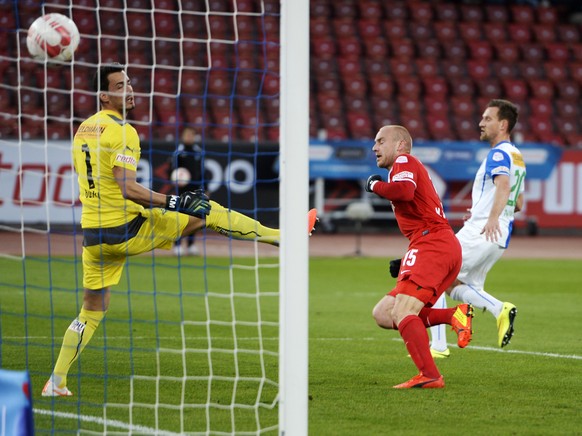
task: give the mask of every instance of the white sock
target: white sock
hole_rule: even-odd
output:
[[[465,284],[462,284],[457,286],[451,291],[450,296],[455,300],[471,304],[476,308],[485,309],[491,313],[496,319],[502,311],[503,306],[503,302],[495,298],[484,290],[479,290],[470,286]]]
[[[437,351],[443,352],[448,348],[446,340],[446,324],[443,324],[430,327],[431,340],[431,344],[430,348]],[[443,309],[447,308],[446,298],[446,294],[444,292],[439,298],[433,307],[433,308],[438,309]]]

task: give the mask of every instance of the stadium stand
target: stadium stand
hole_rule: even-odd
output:
[[[470,121],[477,124],[483,102],[490,98],[505,97],[517,101],[525,118],[520,126],[524,138],[533,141],[548,141],[567,146],[582,146],[579,123],[574,122],[581,113],[580,88],[582,84],[582,25],[570,15],[579,2],[432,1],[414,0],[312,0],[311,5],[311,134],[331,138],[372,138],[379,123],[387,121],[409,125],[418,139],[471,139]],[[240,40],[237,44],[211,43],[211,70],[186,69],[179,78],[162,67],[180,66],[180,56],[187,67],[209,65],[207,46],[194,39],[185,39],[182,44],[168,42],[181,27],[185,38],[199,38],[207,23],[198,16],[180,13],[178,1],[164,0],[152,29],[150,17],[130,9],[126,18],[108,8],[96,12],[73,8],[74,19],[87,33],[97,33],[97,13],[101,25],[117,29],[118,38],[83,38],[76,56],[73,115],[82,118],[91,111],[94,101],[85,91],[89,91],[85,62],[116,60],[128,63],[133,82],[140,94],[156,92],[150,116],[148,108],[136,111],[134,118],[141,121],[138,130],[173,138],[177,121],[195,124],[211,123],[206,135],[219,140],[229,135],[225,123],[236,123],[230,138],[243,140],[258,136],[259,140],[277,139],[277,119],[267,110],[268,106],[278,107],[278,48],[275,44],[259,45],[248,43],[262,34],[271,42],[278,42],[276,28],[279,18],[267,15],[262,21],[240,14],[234,22],[220,15],[210,15],[208,24],[215,39],[233,40],[236,31]],[[3,28],[26,27],[41,13],[40,2],[22,2],[16,10],[4,8],[0,24]],[[58,88],[61,80],[71,81],[70,70],[64,74],[34,75],[23,61],[20,69],[30,82],[41,88],[45,85]],[[244,99],[257,94],[258,89],[262,90],[259,103],[249,119],[246,106],[237,102],[228,110],[219,109],[221,95]],[[22,94],[21,103],[24,114],[42,113],[44,101],[36,95]],[[65,137],[69,134],[61,119],[49,122],[52,137]],[[258,11],[261,7],[258,0],[236,1],[239,11]],[[67,115],[69,106],[54,94],[50,111]],[[43,134],[32,116],[24,127],[24,137]],[[17,98],[11,90],[2,87],[1,105],[6,106]],[[2,61],[0,71],[6,84],[14,74],[13,67]],[[13,56],[11,45],[2,38],[0,52]],[[277,1],[265,1],[265,10],[278,12]],[[211,2],[211,8],[227,8],[227,2]],[[354,99],[367,102],[356,111],[353,107]],[[9,127],[3,126],[0,135],[15,134]],[[205,8],[207,3],[193,1],[192,7]],[[234,67],[242,68],[245,74],[231,74]],[[127,33],[140,35],[140,38],[124,38]],[[259,122],[259,128],[253,129],[248,125]],[[160,37],[151,42],[152,31]],[[164,95],[178,93],[178,99]],[[145,128],[149,120],[155,129]],[[265,67],[270,72],[262,77]],[[127,43],[129,59],[125,58]]]

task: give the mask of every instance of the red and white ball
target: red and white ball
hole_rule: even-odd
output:
[[[179,187],[183,187],[190,183],[191,179],[191,174],[189,170],[183,167],[180,167],[173,170],[170,177],[172,181]]]
[[[39,60],[50,60],[67,61],[71,59],[80,42],[80,35],[77,27],[73,21],[64,15],[57,13],[50,13],[37,18],[29,27],[26,41],[28,50],[32,57]]]

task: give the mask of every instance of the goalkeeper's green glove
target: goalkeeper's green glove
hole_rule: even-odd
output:
[[[208,196],[201,190],[183,192],[181,195],[168,195],[166,198],[166,209],[172,211],[176,211],[199,218],[204,218],[210,213],[211,207]]]

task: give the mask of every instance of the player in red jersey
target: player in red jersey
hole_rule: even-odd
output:
[[[444,214],[442,204],[426,169],[418,159],[410,154],[412,147],[412,139],[407,129],[401,126],[392,125],[382,127],[377,134],[373,148],[378,168],[389,169],[388,181],[384,182],[380,175],[369,176],[365,189],[391,201],[400,230],[410,241],[407,252],[402,262],[396,286],[393,290],[383,297],[373,309],[373,317],[380,327],[388,329],[398,329],[412,358],[420,373],[407,382],[394,386],[396,388],[444,388],[444,380],[436,366],[430,351],[427,327],[440,324],[450,324],[457,333],[459,347],[464,348],[471,339],[473,310],[471,305],[464,304],[448,309],[432,309],[433,305],[441,294],[454,282],[461,268],[462,254],[460,245]]]

